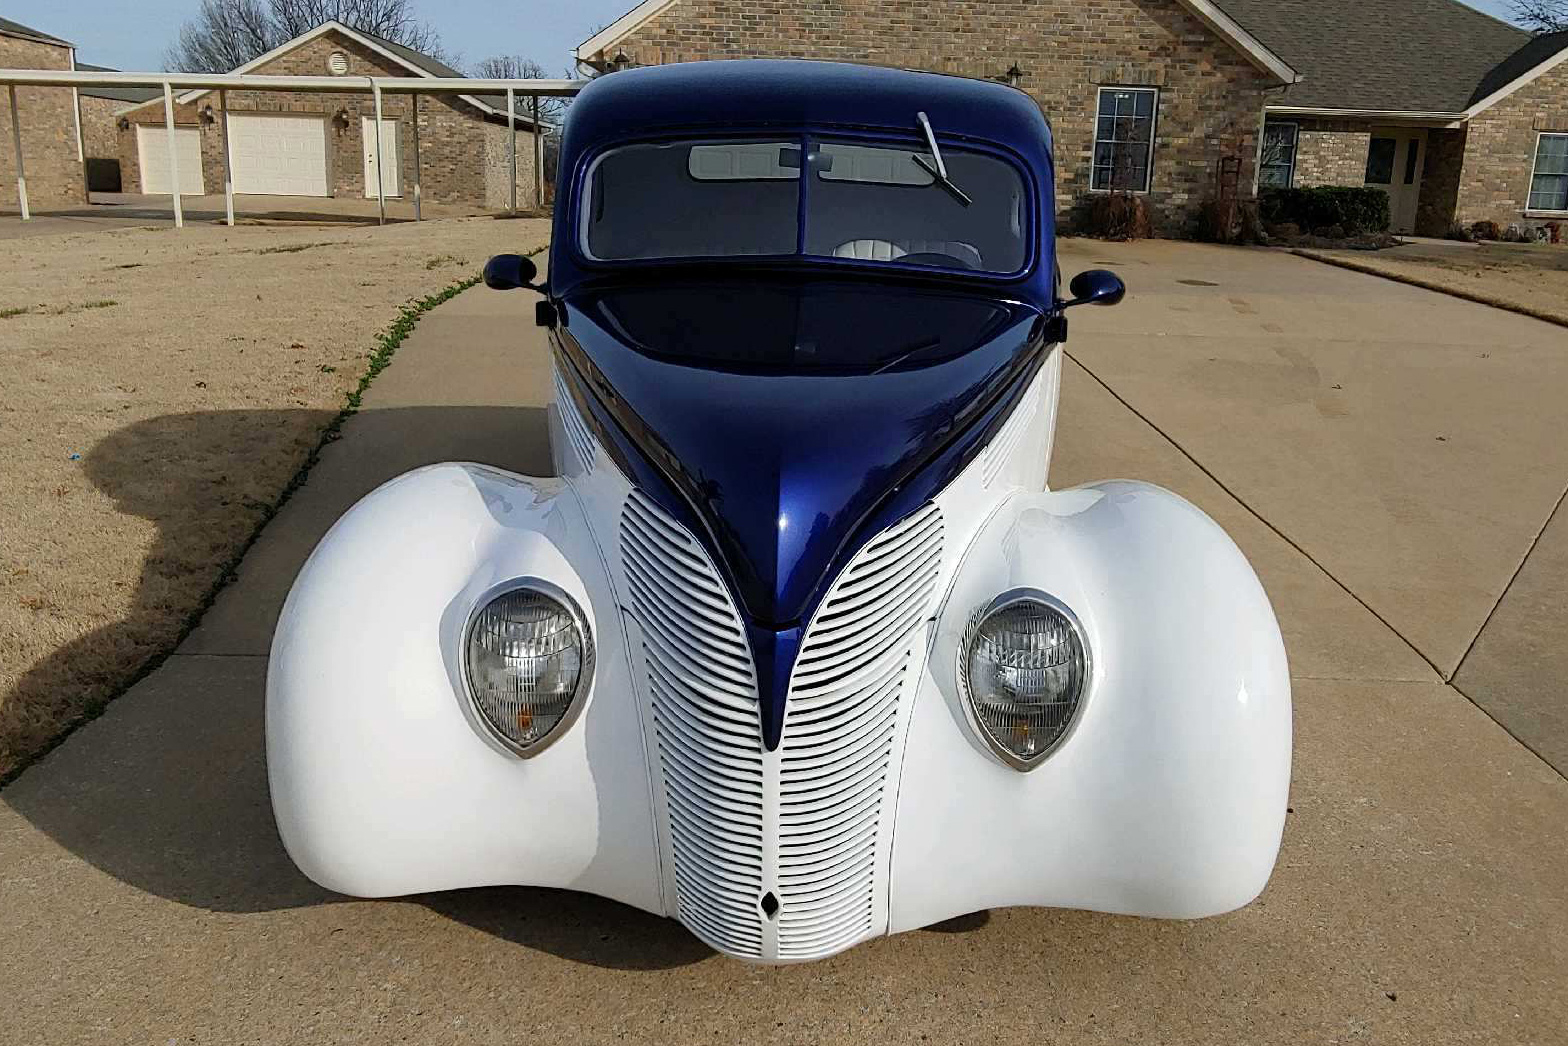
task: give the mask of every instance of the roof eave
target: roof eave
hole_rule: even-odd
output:
[[[1473,118],[1497,104],[1543,75],[1551,71],[1568,60],[1568,46],[1565,46],[1512,81],[1470,106],[1463,115],[1465,119]]]
[[[301,46],[330,31],[337,31],[358,43],[395,62],[400,66],[410,71],[418,78],[435,79],[434,74],[408,61],[372,39],[340,22],[329,20],[231,71],[236,74],[244,74]],[[476,96],[461,94],[458,98],[483,113],[505,119],[506,113],[481,101]],[[177,104],[187,104],[204,95],[211,93],[210,89],[198,89],[178,96],[174,99]],[[116,115],[122,115],[158,102],[158,97],[121,109]],[[526,116],[515,116],[516,122],[531,127],[533,122]]]

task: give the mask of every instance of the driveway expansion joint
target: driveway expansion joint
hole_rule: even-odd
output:
[[[1432,669],[1436,681],[1447,682],[1447,677],[1439,666],[1377,610],[1335,575],[1305,548],[1262,514],[1236,491],[1226,483],[1169,433],[1136,407],[1080,359],[1063,348],[1064,355],[1081,369],[1119,403],[1141,420],[1166,441],[1205,476],[1268,529],[1301,555],[1342,591],[1360,605]]]

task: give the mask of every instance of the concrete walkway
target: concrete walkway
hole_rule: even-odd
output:
[[[1157,244],[1067,243],[1068,272],[1104,262],[1126,274],[1133,293],[1120,309],[1076,312],[1053,475],[1055,486],[1126,474],[1171,486],[1215,516],[1251,556],[1281,616],[1295,678],[1297,740],[1291,815],[1277,872],[1262,899],[1234,915],[1197,923],[1165,923],[1072,912],[1010,909],[872,943],[821,965],[762,971],[712,955],[677,925],[586,896],[516,887],[381,902],[346,901],[304,881],[282,852],[270,817],[262,752],[262,686],[272,622],[295,571],[332,520],[379,481],[427,461],[471,458],[534,474],[546,472],[547,359],[528,295],[470,291],[427,316],[197,630],[175,656],[0,795],[0,1042],[798,1042],[1073,1043],[1559,1042],[1568,1021],[1568,782],[1473,703],[1468,694],[1542,754],[1561,753],[1568,528],[1558,505],[1568,472],[1554,395],[1567,386],[1560,332],[1524,319],[1280,254]]]

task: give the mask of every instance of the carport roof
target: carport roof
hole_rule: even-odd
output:
[[[1305,80],[1288,88],[1279,104],[1294,107],[1386,112],[1462,114],[1479,100],[1519,78],[1568,44],[1568,35],[1548,52],[1541,39],[1454,0],[1217,0],[1234,19],[1303,72]]]
[[[74,47],[72,43],[20,24],[0,16],[0,34],[8,35],[69,48]]]
[[[131,103],[141,103],[161,95],[161,90],[156,87],[115,87],[87,86],[78,88],[78,93],[85,97],[93,97]],[[80,71],[105,72],[119,71],[111,67],[105,67],[77,61],[76,69]]]

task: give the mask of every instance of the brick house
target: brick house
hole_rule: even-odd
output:
[[[227,124],[230,166],[235,194],[374,198],[377,194],[374,103],[370,92],[234,91],[188,91],[175,97],[175,141],[181,194],[220,193],[224,183],[224,131]],[[415,150],[417,146],[421,197],[425,202],[502,209],[510,202],[510,157],[504,95],[410,95],[383,94],[381,147],[386,173],[380,180],[389,199],[412,194],[415,183]],[[367,77],[462,77],[461,73],[424,54],[336,22],[327,22],[233,71],[244,74]],[[162,99],[156,98],[120,112],[117,146],[124,192],[170,193],[171,168]],[[518,200],[533,199],[533,123],[518,116]]]
[[[23,144],[24,171],[30,208],[43,209],[79,205],[87,202],[75,94],[66,88],[20,87],[16,92]],[[75,68],[75,49],[71,43],[0,17],[0,68],[71,70]],[[0,100],[0,208],[11,210],[19,207],[9,100]]]
[[[1534,37],[1452,0],[939,0],[922,5],[880,0],[647,0],[578,48],[578,61],[603,71],[620,65],[747,57],[821,58],[932,70],[1013,82],[1038,100],[1055,130],[1059,209],[1070,218],[1092,195],[1116,188],[1146,195],[1163,234],[1190,232],[1205,201],[1230,177],[1243,197],[1262,184],[1378,185],[1388,191],[1397,230],[1441,234],[1454,223],[1490,218],[1505,226],[1568,217],[1568,55],[1568,34]]]

